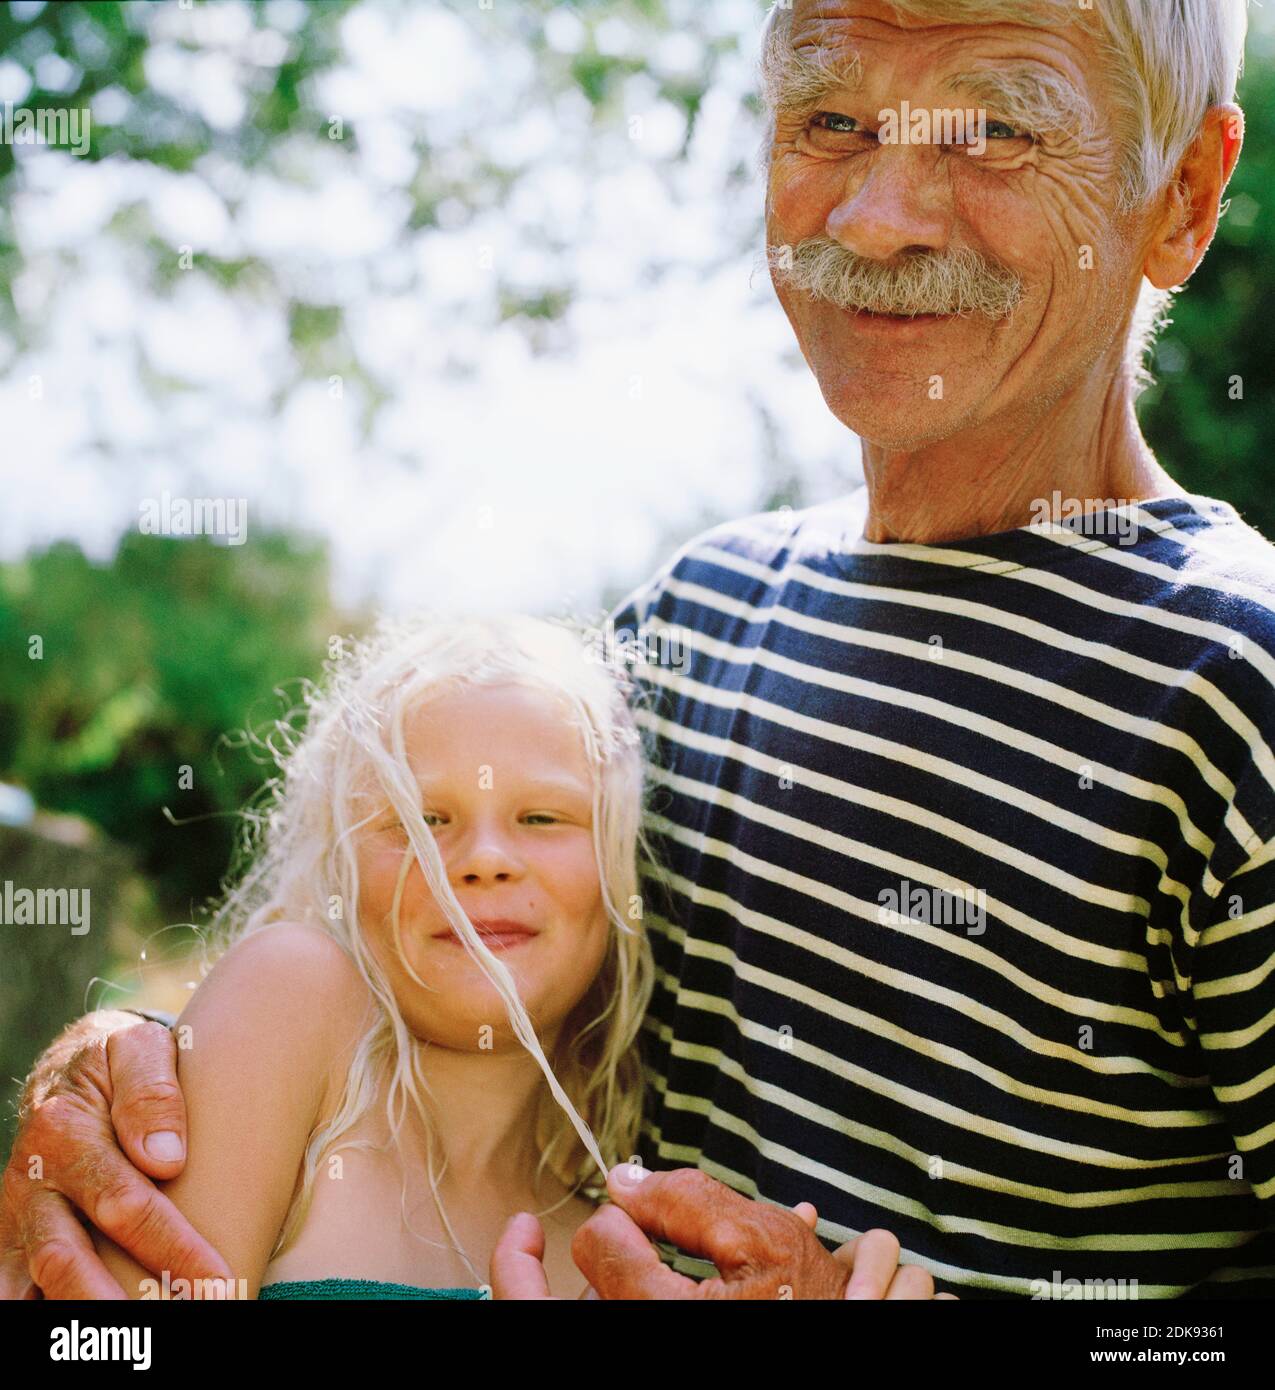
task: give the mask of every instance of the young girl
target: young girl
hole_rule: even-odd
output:
[[[250,866],[224,900],[214,924],[232,943],[178,1019],[179,1075],[189,1110],[189,1160],[166,1192],[225,1258],[236,1281],[231,1297],[481,1297],[491,1252],[509,1216],[526,1209],[542,1218],[550,1290],[570,1299],[586,1288],[569,1248],[613,1164],[634,1154],[640,1118],[640,1066],[635,1043],[654,977],[637,888],[644,765],[625,680],[564,626],[526,618],[427,620],[391,626],[331,665],[324,689],[311,695],[305,732],[285,749],[267,808],[249,839]],[[109,1267],[132,1297],[154,1292],[155,1280],[108,1241],[98,1239]]]

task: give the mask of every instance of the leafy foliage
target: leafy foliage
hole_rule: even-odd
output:
[[[44,808],[85,816],[134,853],[136,864],[155,884],[168,920],[188,919],[195,905],[214,892],[229,860],[235,831],[234,816],[259,788],[266,772],[243,733],[282,716],[297,698],[298,679],[318,674],[331,635],[341,630],[329,607],[326,557],[320,544],[269,533],[234,549],[200,540],[133,535],[127,536],[111,564],[94,565],[74,546],[61,542],[0,572],[0,776],[27,786]]]
[[[1275,65],[1250,61],[1238,95],[1247,120],[1244,149],[1227,193],[1230,205],[1221,220],[1215,241],[1187,287],[1179,295],[1155,353],[1156,384],[1140,402],[1144,432],[1163,465],[1190,491],[1229,500],[1258,529],[1275,540],[1275,499],[1265,469],[1275,454],[1275,412],[1271,408],[1275,376],[1270,327],[1275,321],[1275,89]]]

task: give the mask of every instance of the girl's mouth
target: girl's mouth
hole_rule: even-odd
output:
[[[474,925],[484,944],[494,951],[509,949],[530,942],[538,933],[532,928],[521,923],[509,920],[475,921]],[[434,938],[458,947],[463,944],[455,932],[448,930]]]
[[[494,951],[501,951],[529,943],[535,938],[532,934],[523,932],[494,934],[480,933],[483,943]],[[459,947],[463,944],[453,932],[436,939]]]

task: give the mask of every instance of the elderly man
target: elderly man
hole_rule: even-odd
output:
[[[575,1257],[602,1297],[970,1296],[1073,1297],[1076,1289],[1148,1298],[1258,1291],[1275,1263],[1275,617],[1275,552],[1223,502],[1185,494],[1156,463],[1134,419],[1141,355],[1165,293],[1188,279],[1207,250],[1241,141],[1242,115],[1231,102],[1243,42],[1243,0],[798,0],[769,18],[762,69],[771,117],[766,228],[774,286],[831,411],[862,438],[867,487],[855,499],[723,525],[695,539],[614,616],[630,639],[677,628],[690,661],[642,668],[660,781],[649,824],[665,874],[651,873],[646,913],[661,972],[649,1019],[649,1109],[643,1160],[614,1170],[613,1198],[576,1236]],[[182,1121],[167,1038],[136,1022],[124,1032],[81,1023],[41,1064],[7,1184],[9,1240],[46,1289],[76,1293],[102,1284],[69,1202],[154,1267],[214,1259],[123,1156],[159,1179],[179,1171]],[[545,1296],[538,1228],[523,1216],[510,1224],[493,1265],[500,1294]],[[37,1148],[47,1156],[39,1184],[20,1165]]]

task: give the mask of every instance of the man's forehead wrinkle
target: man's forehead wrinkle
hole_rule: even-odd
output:
[[[964,42],[990,31],[1031,34],[1041,32],[1037,26],[1006,20],[998,20],[988,23],[950,21],[892,12],[893,19],[863,14],[857,3],[845,4],[826,4],[808,14],[796,10],[788,32],[791,47],[811,49],[818,47],[836,48],[855,43],[905,43],[909,46],[946,37]]]
[[[1009,20],[986,23],[919,23],[915,18],[907,28],[841,10],[836,16],[810,15],[802,22],[795,20],[790,33],[790,51],[799,55],[804,64],[816,64],[829,72],[843,65],[849,70],[845,85],[861,85],[864,66],[877,67],[874,58],[901,51],[915,64],[936,70],[986,56],[989,61],[1001,61],[996,49],[1048,50],[1066,45],[1065,35]],[[1038,60],[1043,74],[1052,68],[1047,58],[1035,59],[1025,54],[1020,66]]]

